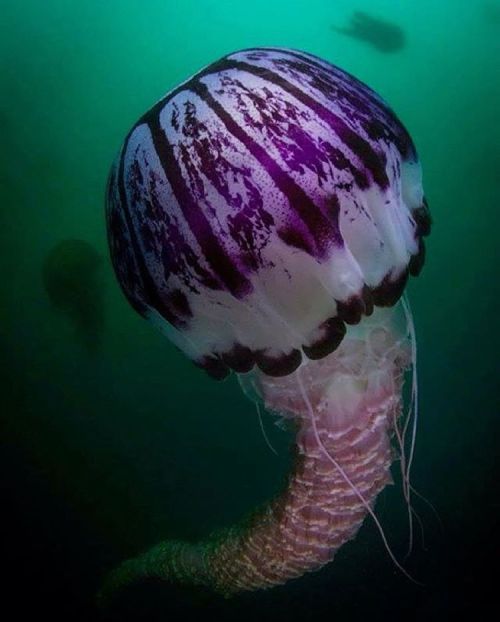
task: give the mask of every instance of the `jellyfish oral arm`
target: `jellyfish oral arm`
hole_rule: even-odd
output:
[[[393,424],[401,412],[401,382],[404,357],[387,360],[369,370],[370,357],[357,340],[352,344],[347,340],[338,357],[334,355],[320,362],[310,362],[298,370],[296,375],[281,379],[261,378],[262,391],[268,407],[293,417],[298,424],[295,446],[294,469],[290,475],[287,488],[257,516],[246,529],[234,531],[206,557],[216,589],[225,593],[273,586],[318,569],[331,560],[340,546],[355,536],[365,517],[372,507],[378,494],[391,479],[390,468],[393,457],[390,441]],[[360,357],[353,373],[339,369],[338,362],[352,345],[350,356]]]
[[[293,420],[297,427],[293,466],[286,488],[263,509],[239,526],[228,529],[198,544],[166,541],[139,558],[128,562],[114,576],[115,587],[139,576],[152,576],[172,581],[206,585],[226,596],[242,591],[272,587],[320,568],[331,560],[342,545],[354,537],[367,514],[372,513],[377,495],[391,481],[390,468],[394,456],[391,444],[393,427],[401,412],[401,389],[404,370],[408,363],[408,344],[380,325],[372,328],[361,338],[347,336],[338,351],[319,361],[308,361],[294,374],[281,378],[272,378],[256,371],[255,379],[266,407]]]
[[[271,503],[260,515],[256,516],[251,527],[229,535],[207,559],[216,589],[225,593],[243,590],[271,587],[320,568],[326,563],[332,560],[338,548],[355,536],[367,513],[366,504],[373,507],[376,496],[390,480],[391,451],[388,432],[388,425],[397,402],[396,396],[380,394],[369,405],[370,413],[359,413],[359,420],[364,422],[362,427],[351,426],[332,435],[328,427],[328,420],[336,415],[331,410],[317,415],[315,423],[322,442],[318,444],[313,424],[305,408],[295,446],[295,467],[290,475],[287,489]],[[324,448],[342,465],[340,471],[325,453]]]

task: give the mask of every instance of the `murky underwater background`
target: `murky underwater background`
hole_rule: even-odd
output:
[[[411,583],[392,565],[372,521],[367,519],[357,539],[343,547],[331,566],[286,586],[225,601],[200,591],[146,584],[129,591],[108,615],[117,620],[237,619],[336,620],[428,620],[475,612],[490,603],[499,551],[499,347],[500,71],[500,0],[341,1],[141,0],[67,2],[3,1],[0,12],[1,242],[0,247],[1,491],[3,592],[2,609],[12,601],[19,619],[31,606],[54,619],[99,620],[93,599],[103,573],[116,563],[166,537],[196,539],[236,520],[278,490],[288,467],[288,436],[266,415],[262,421],[278,456],[265,443],[254,405],[243,397],[234,376],[221,384],[206,378],[130,308],[118,288],[108,259],[103,214],[104,185],[110,164],[129,126],[165,92],[204,65],[233,50],[260,45],[280,45],[307,50],[341,66],[369,84],[391,104],[414,138],[424,167],[426,193],[434,219],[425,269],[408,287],[418,332],[420,422],[413,471],[414,487],[435,505],[443,527],[426,504],[416,499],[425,539],[416,530],[416,545],[405,566],[424,586]],[[407,526],[401,491],[396,485],[383,492],[376,510],[399,557],[405,557]]]

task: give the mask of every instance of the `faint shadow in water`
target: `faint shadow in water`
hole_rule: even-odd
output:
[[[333,30],[350,37],[366,42],[381,52],[386,53],[394,53],[402,49],[406,43],[406,36],[404,30],[398,25],[388,21],[377,18],[367,13],[360,11],[355,11],[352,15],[348,27],[340,28],[332,26]]]
[[[67,239],[59,242],[50,250],[44,260],[42,268],[42,276],[45,289],[54,308],[68,317],[74,326],[78,338],[89,352],[96,352],[101,342],[104,325],[103,291],[99,278],[100,269],[102,264],[102,258],[90,243],[79,239]]]

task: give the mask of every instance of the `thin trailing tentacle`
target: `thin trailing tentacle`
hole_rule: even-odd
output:
[[[418,387],[417,364],[417,348],[415,327],[412,312],[406,294],[402,297],[402,306],[405,316],[410,339],[412,380],[410,404],[402,435],[403,446],[406,441],[406,436],[409,424],[412,422],[411,440],[409,454],[404,477],[408,507],[411,508],[411,500],[410,471],[414,454],[416,439],[416,435],[418,420]],[[410,538],[408,554],[411,552],[413,543],[412,514],[409,510],[410,532]]]
[[[262,434],[267,445],[272,452],[277,456],[279,455],[278,453],[272,445],[268,437],[264,427],[261,413],[260,406],[258,402],[255,402],[255,406],[257,411],[260,427]]]

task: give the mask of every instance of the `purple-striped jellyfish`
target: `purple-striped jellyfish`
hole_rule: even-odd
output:
[[[430,219],[421,184],[421,169],[411,137],[384,101],[367,86],[340,69],[310,54],[289,49],[261,48],[235,52],[202,69],[155,104],[131,129],[111,170],[107,192],[107,223],[112,260],[120,284],[131,305],[161,330],[189,359],[219,380],[235,370],[247,392],[256,393],[267,409],[295,422],[294,464],[285,489],[242,526],[230,528],[196,544],[167,540],[112,572],[106,589],[116,588],[143,576],[208,586],[225,595],[274,586],[318,569],[331,560],[340,546],[354,536],[369,513],[380,527],[373,510],[376,497],[390,480],[394,438],[404,448],[401,392],[404,372],[415,360],[414,332],[409,307],[401,298],[409,274],[417,276],[424,262],[424,236],[429,233]],[[409,458],[403,466],[403,489],[409,501]]]

